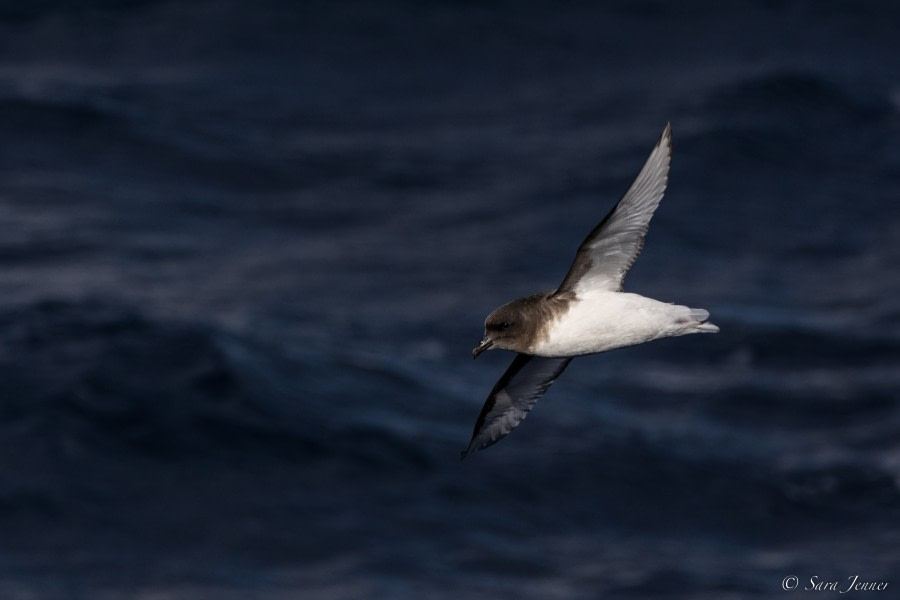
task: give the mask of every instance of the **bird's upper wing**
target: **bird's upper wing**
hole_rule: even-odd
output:
[[[587,237],[578,249],[574,262],[556,293],[573,292],[592,290],[620,291],[625,274],[636,259],[641,250],[651,217],[662,199],[666,186],[671,154],[671,129],[668,123],[660,138],[640,172],[626,193],[593,231]]]
[[[551,358],[522,354],[518,354],[508,369],[494,386],[485,403],[476,423],[471,441],[461,458],[465,458],[468,454],[485,448],[497,442],[511,432],[527,415],[534,405],[571,361],[572,357]]]

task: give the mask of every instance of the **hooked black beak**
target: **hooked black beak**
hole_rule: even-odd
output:
[[[489,348],[493,345],[493,340],[486,336],[480,341],[479,345],[474,348],[472,352],[473,359],[477,358],[481,353]]]

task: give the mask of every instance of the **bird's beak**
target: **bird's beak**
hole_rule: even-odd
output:
[[[473,349],[472,353],[473,359],[477,358],[481,353],[489,348],[493,345],[493,341],[490,337],[486,336],[480,341],[480,343]]]

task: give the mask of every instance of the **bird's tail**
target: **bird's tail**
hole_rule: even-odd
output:
[[[690,332],[716,333],[719,332],[719,327],[711,323],[705,322],[709,317],[709,313],[706,309],[687,308],[687,314],[678,321],[687,326]]]

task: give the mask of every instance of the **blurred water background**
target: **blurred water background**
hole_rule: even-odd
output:
[[[779,597],[783,577],[887,581],[900,590],[900,10],[895,2],[812,1],[536,3],[501,2],[63,1],[3,2],[0,15],[0,593],[2,599],[581,599],[610,598],[723,599]],[[486,394],[512,357],[499,351],[471,360],[485,314],[509,299],[558,285],[578,244],[628,186],[667,121],[673,122],[674,157],[669,189],[626,286],[630,291],[710,310],[721,334],[673,339],[575,361],[514,436],[462,463],[458,460]]]

